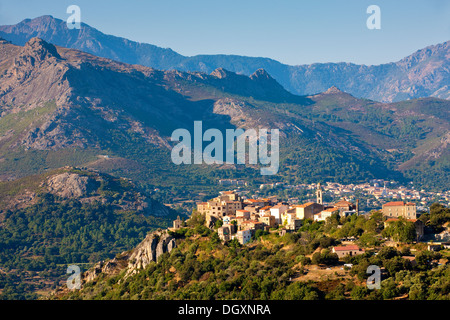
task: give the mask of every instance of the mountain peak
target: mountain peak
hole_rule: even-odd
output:
[[[343,93],[343,91],[341,91],[338,87],[334,86],[330,87],[327,91],[323,92],[325,94],[332,94]]]
[[[25,45],[23,49],[23,53],[29,54],[39,61],[47,59],[45,58],[54,57],[59,59],[61,58],[57,51],[55,46],[37,37],[33,37]]]
[[[249,77],[253,80],[259,79],[263,79],[268,80],[273,79],[270,75],[265,69],[261,68],[257,70]]]
[[[216,77],[220,79],[221,79],[225,78],[231,74],[233,73],[223,68],[218,68],[211,72],[211,75]]]

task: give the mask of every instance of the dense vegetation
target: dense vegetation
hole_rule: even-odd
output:
[[[146,216],[131,211],[127,212],[115,210],[111,204],[93,203],[82,203],[78,200],[61,200],[50,194],[42,194],[36,204],[23,209],[4,212],[2,224],[0,228],[0,267],[3,272],[0,273],[0,299],[15,299],[36,297],[33,291],[55,285],[57,281],[66,276],[64,266],[75,264],[86,267],[98,261],[112,257],[121,252],[135,247],[145,236],[148,232],[160,227],[166,227],[175,216],[163,217]],[[38,276],[38,280],[26,281],[26,286],[24,279],[29,280],[33,276]]]
[[[188,226],[173,233],[179,245],[169,253],[164,254],[160,262],[153,262],[145,269],[130,277],[124,277],[124,272],[112,277],[103,276],[92,282],[87,283],[82,290],[70,292],[62,299],[283,299],[334,299],[390,299],[397,298],[420,299],[450,299],[450,266],[448,262],[448,249],[441,252],[427,251],[423,244],[402,244],[401,249],[382,245],[384,239],[381,235],[383,228],[381,212],[373,212],[369,219],[354,216],[340,220],[335,215],[324,222],[306,221],[299,230],[282,236],[275,230],[270,233],[257,233],[250,244],[242,246],[235,240],[223,244],[215,231],[204,227],[202,217],[198,214],[188,221]],[[331,247],[340,243],[339,237],[355,237],[358,244],[367,249],[363,254],[339,260],[336,254],[332,253]],[[340,273],[346,271],[347,277],[333,276],[315,281],[300,281],[302,276],[315,273],[312,264],[322,268],[337,266]],[[380,266],[382,273],[381,290],[369,290],[365,283],[368,276],[366,268],[370,265]],[[352,269],[344,268],[344,263],[353,264]],[[431,216],[439,213],[433,209]]]

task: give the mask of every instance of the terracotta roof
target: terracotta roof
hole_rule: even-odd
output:
[[[271,208],[271,206],[266,206],[262,208],[261,207],[260,212],[262,210],[266,210]]]
[[[334,251],[344,251],[355,250],[359,250],[364,251],[364,250],[359,248],[358,246],[354,245],[350,245],[346,246],[343,246],[333,247]]]
[[[411,261],[415,261],[415,257],[413,256],[402,256],[403,259],[406,259]]]
[[[345,200],[342,200],[334,204],[334,206],[343,205],[352,205],[354,204],[350,202]]]
[[[263,223],[255,220],[246,220],[248,221],[243,221],[242,224],[251,224],[249,223],[254,224],[261,224]]]
[[[303,204],[297,205],[294,207],[304,208],[310,206],[314,204],[314,202],[308,202]]]
[[[397,221],[400,219],[396,218],[389,218],[384,222],[388,222]],[[406,220],[414,223],[418,221],[418,219],[406,219]]]
[[[383,207],[386,206],[403,206],[406,204],[402,201],[395,201],[393,202],[389,202],[383,205]]]

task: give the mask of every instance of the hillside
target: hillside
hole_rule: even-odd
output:
[[[74,263],[83,268],[87,268],[97,261],[113,257],[122,251],[131,249],[144,239],[147,233],[161,227],[166,228],[179,213],[162,205],[141,191],[129,180],[114,177],[89,170],[65,167],[34,176],[28,176],[18,180],[0,183],[0,271],[0,299],[33,299],[62,284],[67,266]]]
[[[127,177],[145,184],[150,188],[159,187],[173,188],[173,197],[179,192],[212,190],[217,178],[244,178],[255,183],[280,179],[290,182],[311,181],[326,181],[349,182],[380,178],[402,181],[414,180],[419,186],[438,189],[447,186],[449,179],[447,147],[449,127],[449,101],[429,98],[389,104],[360,99],[333,87],[323,93],[311,96],[297,96],[288,92],[271,77],[267,71],[258,68],[249,78],[220,68],[209,74],[195,72],[163,71],[137,65],[131,65],[97,57],[80,51],[55,46],[38,38],[32,38],[23,48],[2,40],[0,50],[5,53],[0,60],[3,71],[0,77],[0,173],[5,181],[67,165],[86,166],[108,173]],[[170,160],[171,134],[177,128],[185,128],[191,131],[195,120],[203,120],[203,129],[216,128],[223,131],[229,128],[278,128],[281,134],[280,151],[281,167],[278,175],[261,178],[257,166],[176,166]]]
[[[438,253],[425,250],[421,244],[403,244],[396,248],[385,245],[380,235],[383,223],[379,212],[373,212],[370,218],[354,216],[343,219],[330,219],[325,222],[306,221],[298,231],[280,235],[277,230],[256,233],[251,242],[241,246],[236,239],[223,243],[215,230],[210,230],[203,225],[204,219],[195,215],[186,221],[186,227],[170,232],[163,239],[175,240],[175,247],[161,252],[158,259],[149,260],[144,264],[134,258],[148,251],[151,241],[158,234],[150,235],[135,249],[118,255],[112,260],[102,262],[82,275],[82,290],[69,290],[65,287],[59,288],[52,293],[51,299],[142,300],[172,299],[179,300],[388,300],[394,299],[429,300],[450,298],[448,289],[450,266],[444,252]],[[340,258],[331,249],[340,243],[336,236],[359,234],[357,243],[366,249],[362,254]],[[381,290],[369,290],[366,285],[368,265],[376,265],[383,268]]]
[[[126,39],[105,34],[85,24],[82,25],[80,30],[68,30],[65,21],[48,16],[42,16],[34,19],[27,19],[15,25],[7,26],[0,26],[0,36],[22,46],[31,38],[38,37],[56,45],[81,50],[99,56],[133,64],[138,64],[158,69],[210,73],[219,67],[241,74],[249,76],[256,70],[262,68],[272,75],[282,85],[293,94],[306,95],[322,92],[334,85],[357,97],[386,102],[390,102],[431,96],[446,99],[450,98],[449,53],[449,41],[424,48],[399,61],[375,66],[358,65],[350,63],[317,63],[309,65],[289,66],[268,58],[257,58],[234,55],[200,55],[189,57],[183,56],[170,49],[162,48],[149,44],[139,43]]]

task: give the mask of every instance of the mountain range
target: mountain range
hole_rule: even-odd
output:
[[[394,103],[383,103],[365,99],[358,99],[334,86],[322,93],[308,96],[295,95],[286,90],[264,69],[258,69],[250,77],[219,68],[209,74],[197,72],[164,71],[138,65],[133,65],[95,56],[81,51],[53,45],[39,38],[32,38],[22,47],[4,40],[0,40],[0,173],[5,181],[67,165],[84,165],[110,173],[133,178],[154,186],[171,186],[181,190],[210,187],[217,184],[216,179],[235,177],[257,182],[266,179],[284,179],[290,183],[306,181],[338,181],[348,183],[376,178],[412,181],[430,188],[445,188],[449,178],[449,100],[425,98]],[[253,166],[179,166],[172,164],[170,156],[171,143],[170,138],[172,131],[181,127],[191,131],[195,120],[203,120],[203,129],[214,128],[224,130],[228,128],[278,128],[281,134],[280,151],[281,165],[279,175],[262,179]]]
[[[80,29],[68,29],[65,21],[47,15],[32,19],[26,19],[16,25],[0,26],[0,37],[9,40],[18,45],[23,45],[34,36],[59,46],[81,50],[99,56],[131,64],[137,64],[163,70],[173,70],[210,73],[220,67],[236,73],[250,76],[257,69],[264,69],[287,90],[296,95],[309,95],[325,91],[332,86],[336,86],[356,97],[385,102],[394,102],[417,98],[427,97],[450,98],[450,41],[421,49],[400,61],[378,65],[359,65],[351,63],[316,63],[308,65],[290,66],[268,58],[252,57],[233,55],[199,55],[188,57],[166,48],[162,48],[149,44],[135,42],[127,39],[105,34],[83,22]]]

